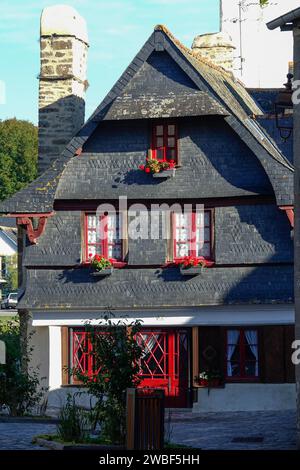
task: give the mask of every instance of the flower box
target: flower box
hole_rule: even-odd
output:
[[[153,178],[167,178],[174,177],[175,175],[176,169],[174,168],[171,169],[163,170],[157,173],[154,173],[152,174]]]
[[[214,379],[210,379],[212,380],[204,379],[199,379],[199,383],[201,387],[212,388],[220,387],[220,379],[216,379],[218,378]]]
[[[103,270],[98,271],[94,271],[90,274],[94,277],[101,277],[111,275],[113,272],[113,266],[102,269]]]
[[[181,275],[186,276],[193,276],[201,274],[204,270],[203,266],[202,266],[182,267],[181,265],[180,270]]]

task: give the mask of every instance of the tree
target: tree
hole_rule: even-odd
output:
[[[106,316],[104,326],[101,330],[93,328],[90,324],[85,325],[91,340],[92,350],[87,351],[93,364],[94,373],[92,377],[82,373],[76,369],[71,370],[71,374],[83,382],[87,388],[89,393],[96,398],[97,402],[94,409],[95,415],[95,420],[100,422],[101,426],[101,437],[108,442],[116,444],[124,444],[126,428],[126,389],[136,387],[140,380],[138,375],[140,368],[140,362],[143,352],[143,347],[136,341],[136,335],[140,330],[140,321],[137,320],[127,325],[125,321],[119,321],[115,323]]]
[[[18,278],[17,259],[17,255],[12,255],[14,256],[8,256],[5,258],[6,272],[6,279],[7,283],[6,287],[8,292],[14,292],[18,290]]]
[[[260,0],[260,5],[261,7],[265,7],[268,6],[269,2],[269,0]]]
[[[21,367],[21,359],[25,360],[21,356],[20,331],[19,319],[16,316],[16,320],[0,321],[0,340],[5,342],[6,348],[6,364],[0,364],[0,408],[5,405],[12,416],[20,416],[36,408],[43,398],[46,388],[40,386],[38,370],[30,367],[29,363],[33,348],[31,347],[28,353],[27,362],[27,370],[25,373]]]
[[[9,120],[0,121],[0,200],[7,198],[17,191],[28,185],[31,181],[35,179],[37,175],[38,137],[38,132],[37,127],[30,122],[14,118]]]

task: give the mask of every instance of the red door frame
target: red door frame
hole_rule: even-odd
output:
[[[189,337],[188,330],[180,328],[176,329],[172,328],[143,328],[140,333],[140,336],[148,334],[158,334],[163,335],[163,354],[158,364],[157,357],[152,356],[158,367],[163,370],[161,374],[155,374],[151,377],[146,377],[142,379],[139,385],[140,388],[159,388],[165,390],[165,403],[167,407],[186,407],[188,404],[188,384],[189,374],[188,365],[189,361],[187,360],[189,356],[188,346]],[[162,349],[160,339],[149,352],[153,355],[158,348]],[[155,377],[155,375],[161,375],[161,377]],[[181,355],[187,356],[182,358]],[[163,368],[160,367],[162,362]],[[181,369],[184,365],[184,370]],[[144,375],[151,375],[150,373]],[[149,368],[149,364],[146,366]],[[147,346],[147,338],[146,343]]]

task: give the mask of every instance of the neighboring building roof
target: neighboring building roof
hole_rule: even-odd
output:
[[[11,217],[0,217],[0,229],[3,228],[16,228],[16,219]]]
[[[279,130],[276,125],[275,112],[274,104],[278,94],[281,89],[277,88],[248,88],[248,91],[253,98],[264,112],[264,116],[258,117],[257,120],[260,124],[266,130],[268,134],[276,143],[278,147],[288,160],[293,164],[293,139],[292,137],[285,140],[281,137]],[[293,125],[293,115],[286,119],[290,122],[291,128]]]
[[[293,203],[293,167],[261,125],[252,118],[264,114],[241,83],[234,78],[232,74],[196,55],[192,51],[181,44],[164,26],[158,25],[148,40],[100,105],[87,122],[70,142],[62,153],[49,169],[27,187],[0,204],[0,213],[46,213],[52,211],[57,187],[62,175],[70,160],[75,156],[95,130],[99,124],[99,119],[103,119],[124,91],[127,85],[154,51],[166,51],[188,76],[200,91],[206,96],[205,101],[210,100],[216,102],[220,110],[228,112],[224,119],[254,153],[264,169],[270,180],[274,190],[278,204],[287,205]]]
[[[292,24],[295,20],[300,19],[300,7],[296,9],[292,10],[285,14],[267,23],[267,25],[268,29],[273,30],[279,27],[283,27],[286,25],[292,25]]]

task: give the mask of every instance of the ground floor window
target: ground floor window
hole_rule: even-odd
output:
[[[259,356],[258,333],[256,329],[248,328],[231,328],[226,330],[226,375],[228,380],[243,379],[255,379],[259,377]]]

